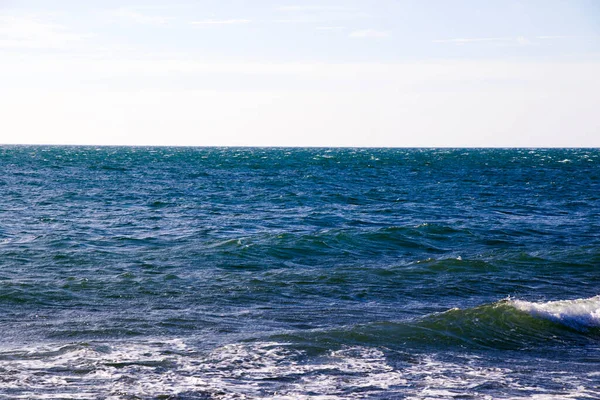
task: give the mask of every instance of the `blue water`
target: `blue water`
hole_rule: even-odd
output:
[[[151,399],[356,398],[393,399],[600,398],[600,149],[323,149],[82,147],[3,146],[0,155],[0,398],[61,398]]]

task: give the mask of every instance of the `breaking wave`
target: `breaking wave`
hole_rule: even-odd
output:
[[[534,350],[552,343],[558,348],[575,343],[584,344],[588,343],[597,344],[600,334],[600,296],[587,299],[555,301],[544,303],[534,303],[521,300],[504,299],[496,302],[466,309],[456,308],[414,319],[402,321],[386,321],[355,325],[306,333],[295,333],[277,335],[272,338],[280,340],[303,342],[307,340],[323,348],[327,348],[334,344],[340,345],[347,344],[375,346],[384,346],[398,350],[402,349],[442,351],[459,348],[463,349]]]
[[[592,328],[600,328],[600,294],[594,297],[581,299],[552,301],[538,303],[519,300],[510,300],[509,304],[519,310],[526,312],[534,317],[546,319],[569,327],[578,330],[586,331]]]

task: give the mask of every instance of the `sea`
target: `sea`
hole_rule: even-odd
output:
[[[600,149],[445,149],[0,146],[0,399],[600,399]]]

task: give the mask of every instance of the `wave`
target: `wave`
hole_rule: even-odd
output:
[[[438,351],[451,351],[455,349],[536,350],[559,348],[576,343],[596,343],[600,335],[600,295],[587,299],[555,301],[543,303],[534,303],[521,300],[504,299],[496,302],[465,309],[454,308],[449,310],[406,321],[385,321],[303,333],[297,332],[275,336],[273,339],[302,342],[310,346],[327,348],[333,344],[339,345],[382,346],[394,349],[412,349],[416,351],[427,349]]]
[[[600,328],[600,294],[594,297],[581,299],[552,301],[539,303],[520,300],[509,300],[509,304],[517,309],[527,313],[534,317],[546,319],[580,331],[586,331],[592,328]]]

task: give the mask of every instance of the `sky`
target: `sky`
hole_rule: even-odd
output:
[[[195,146],[325,146],[406,147],[600,147],[600,0],[322,0],[318,1],[284,0],[120,0],[87,1],[73,0],[0,0],[0,144],[176,145]]]

